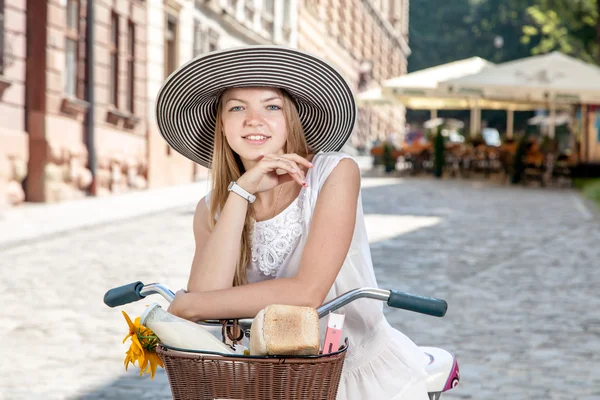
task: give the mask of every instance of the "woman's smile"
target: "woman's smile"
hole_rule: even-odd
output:
[[[251,134],[243,136],[245,142],[251,145],[261,145],[267,142],[271,137],[266,135],[260,134]]]

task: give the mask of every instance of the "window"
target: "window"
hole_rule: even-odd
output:
[[[227,0],[225,7],[225,10],[229,13],[235,16],[237,8],[238,0]]]
[[[63,77],[63,89],[65,94],[70,97],[77,97],[78,59],[79,27],[79,17],[80,9],[78,0],[68,0],[66,9],[67,17],[67,27],[65,37],[65,69]]]
[[[211,29],[209,29],[209,33],[208,37],[209,39],[208,48],[209,53],[218,49],[218,41],[219,37],[217,32]]]
[[[283,25],[282,29],[283,33],[283,37],[284,41],[290,41],[291,31],[291,6],[289,2],[285,1],[283,3]]]
[[[177,17],[171,13],[166,13],[166,25],[164,49],[164,73],[166,79],[177,67],[178,58],[177,55],[177,40],[178,42],[177,32],[178,24]]]
[[[246,0],[244,10],[244,17],[246,21],[249,25],[252,25],[254,20],[254,9],[253,0]]]
[[[109,50],[110,56],[110,73],[109,102],[116,108],[118,108],[119,70],[119,15],[113,12],[111,19],[111,38]]]
[[[291,4],[288,2],[284,1],[283,6],[284,4],[283,13],[283,25],[289,27],[291,24]]]
[[[274,0],[263,0],[264,2],[264,8],[266,12],[272,15],[274,14]]]
[[[127,81],[128,85],[127,98],[127,109],[132,115],[134,112],[135,88],[135,26],[133,22],[129,20],[128,25],[128,38],[127,61]]]
[[[274,0],[263,0],[263,5],[262,20],[263,28],[269,35],[273,35],[274,25]]]
[[[204,53],[204,36],[202,31],[202,27],[198,21],[194,21],[194,27],[193,50],[193,57],[195,57],[203,53]]]

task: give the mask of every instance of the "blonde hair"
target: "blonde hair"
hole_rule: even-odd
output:
[[[211,165],[212,188],[209,207],[210,215],[209,225],[211,232],[216,224],[215,216],[224,206],[229,194],[227,187],[231,181],[235,181],[246,171],[239,156],[234,152],[228,144],[223,131],[222,114],[226,98],[226,92],[224,92],[219,101],[217,111],[214,146]],[[288,134],[285,146],[285,153],[295,153],[303,157],[309,156],[309,149],[295,104],[286,92],[278,89],[283,99],[283,110]],[[250,236],[252,232],[254,219],[254,208],[249,207],[241,237],[241,249],[232,285],[239,286],[247,283],[246,269],[251,259],[251,241]]]

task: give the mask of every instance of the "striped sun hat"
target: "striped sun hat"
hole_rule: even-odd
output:
[[[173,149],[200,165],[210,168],[212,157],[217,107],[220,96],[225,89],[244,87],[273,87],[285,90],[295,102],[308,144],[315,151],[339,151],[353,131],[357,115],[356,103],[351,88],[337,70],[318,57],[295,49],[278,46],[265,46],[259,45],[216,51],[195,58],[182,66],[168,77],[159,91],[156,103],[156,116],[159,131]]]

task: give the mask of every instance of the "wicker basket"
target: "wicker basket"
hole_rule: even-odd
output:
[[[163,345],[157,346],[157,352],[164,364],[174,399],[200,399],[204,400],[225,399],[263,400],[272,399],[290,400],[294,399],[301,400],[317,399],[322,400],[335,400],[337,392],[348,342],[338,352],[324,355],[285,357],[267,357],[232,355],[219,355],[212,353],[184,351]]]

